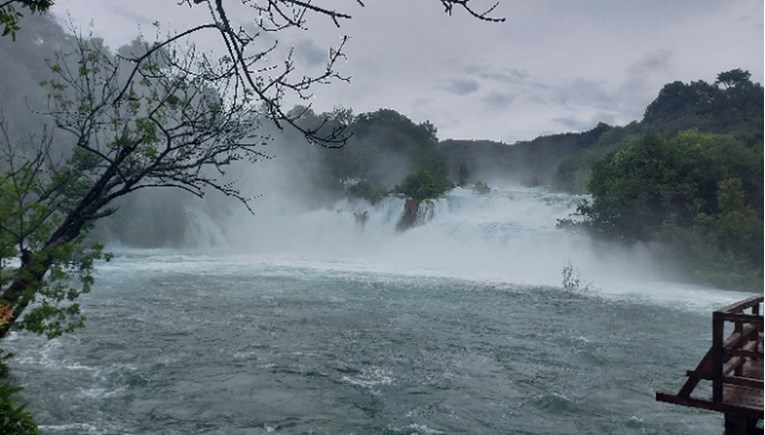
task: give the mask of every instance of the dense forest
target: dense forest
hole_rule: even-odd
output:
[[[253,195],[279,195],[299,189],[307,192],[303,200],[308,207],[323,207],[342,197],[362,198],[374,204],[386,195],[408,196],[415,211],[420,201],[437,198],[456,185],[486,189],[494,183],[515,183],[575,193],[590,193],[591,201],[581,205],[578,215],[559,223],[562,228],[584,230],[601,237],[626,243],[657,243],[656,253],[684,271],[693,280],[734,288],[758,288],[762,281],[763,207],[763,86],[752,82],[748,72],[737,69],[719,73],[715,82],[668,83],[646,109],[642,119],[620,127],[601,123],[585,132],[550,135],[512,144],[481,140],[439,140],[436,129],[430,122],[416,123],[391,108],[356,115],[351,108],[339,107],[325,114],[300,105],[291,110],[306,127],[329,131],[344,128],[351,135],[346,145],[332,149],[307,144],[297,130],[264,127],[264,133],[273,139],[264,149],[264,160],[273,160],[284,176],[261,192],[255,182]],[[46,62],[74,39],[47,17],[32,16],[16,41],[0,40],[0,74],[11,79],[2,81],[4,127],[8,136],[19,137],[41,131],[42,120],[34,114],[46,105],[46,91],[38,85],[50,73]],[[164,191],[149,191],[120,200],[119,213],[101,222],[93,236],[136,246],[178,246],[183,244],[192,224],[186,211],[192,197]],[[233,206],[212,195],[204,204],[212,216],[224,216]],[[247,180],[253,174],[233,170],[230,177]],[[62,138],[57,147],[63,154],[68,146]],[[273,181],[277,174],[264,170]]]
[[[612,129],[592,146],[569,157],[558,169],[558,184],[569,179],[575,187],[573,173],[587,173],[587,189],[593,200],[578,209],[582,220],[578,225],[596,235],[629,243],[652,242],[657,245],[656,254],[670,268],[678,267],[695,281],[727,287],[761,290],[763,274],[763,87],[749,81],[749,72],[736,69],[719,74],[714,85],[699,81],[688,84],[677,82],[666,85],[646,110],[642,122]],[[571,227],[572,220],[562,224]]]
[[[544,185],[561,191],[585,193],[594,165],[633,141],[650,133],[672,135],[687,130],[731,135],[748,146],[762,145],[763,131],[763,89],[760,84],[752,83],[748,72],[737,69],[720,73],[716,82],[711,84],[701,80],[686,84],[678,81],[665,85],[654,100],[646,109],[642,120],[633,122],[625,126],[612,126],[602,123],[585,132],[555,134],[509,145],[493,141],[447,140],[439,143],[453,172],[463,161],[471,171],[487,177],[510,178],[527,185]]]

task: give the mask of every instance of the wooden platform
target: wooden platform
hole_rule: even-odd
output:
[[[726,434],[739,434],[762,433],[762,429],[757,429],[757,421],[763,419],[763,296],[758,296],[738,302],[713,313],[712,338],[712,346],[696,368],[687,372],[688,379],[677,394],[657,392],[655,400],[725,413]],[[712,397],[698,397],[693,394],[701,381],[709,381],[712,385]],[[725,338],[726,331],[730,331],[729,335]]]

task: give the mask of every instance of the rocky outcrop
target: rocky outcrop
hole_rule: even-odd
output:
[[[416,199],[412,198],[407,198],[404,208],[404,212],[399,221],[396,227],[397,231],[404,231],[412,227],[416,224],[420,206],[421,200]]]

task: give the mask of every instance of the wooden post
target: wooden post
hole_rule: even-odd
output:
[[[745,415],[738,413],[725,413],[724,426],[724,435],[751,435],[763,432],[757,428],[757,419],[750,418]]]
[[[743,324],[740,320],[736,320],[734,324],[734,332],[738,333],[742,335],[744,331]],[[740,376],[743,374],[744,362],[737,365],[734,371],[734,376]],[[738,345],[734,346],[734,348],[738,348],[743,347],[746,343],[746,341],[742,339],[742,342]],[[746,357],[742,357],[742,361],[746,359]],[[725,350],[723,350],[723,355],[725,355]]]
[[[724,324],[723,313],[716,310],[713,314],[713,323],[712,366],[713,393],[712,398],[713,402],[722,402],[723,398],[723,364],[724,348],[723,350]]]

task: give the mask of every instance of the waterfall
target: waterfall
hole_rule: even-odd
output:
[[[569,263],[582,273],[583,279],[593,281],[595,285],[630,277],[644,281],[655,276],[648,246],[627,248],[594,241],[582,234],[573,234],[556,229],[557,219],[569,217],[585,197],[551,192],[541,188],[511,186],[494,189],[487,194],[478,194],[471,189],[456,188],[440,199],[422,201],[414,225],[406,231],[397,231],[396,226],[405,210],[405,197],[389,196],[374,204],[359,199],[341,199],[326,207],[310,209],[289,198],[277,198],[255,205],[255,215],[239,212],[222,219],[204,218],[202,210],[193,215],[194,242],[204,246],[214,246],[233,253],[266,256],[278,256],[288,261],[305,261],[326,264],[343,264],[382,272],[411,273],[472,279],[507,281],[523,285],[561,285],[561,272]]]

